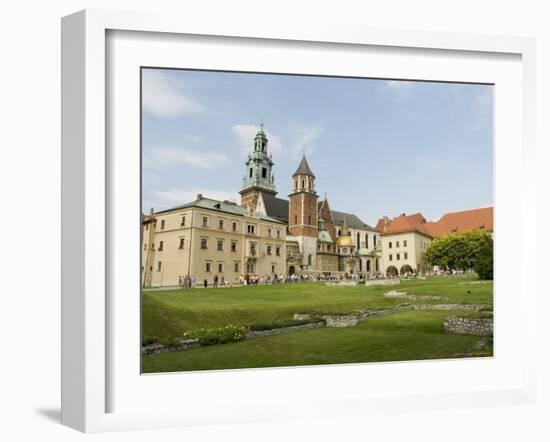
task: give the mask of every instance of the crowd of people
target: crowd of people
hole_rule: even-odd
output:
[[[178,281],[178,286],[185,289],[201,286],[205,288],[228,288],[236,285],[240,286],[259,285],[308,282],[323,281],[364,280],[383,279],[389,276],[381,273],[371,273],[367,274],[361,273],[349,273],[336,275],[329,273],[321,273],[319,274],[288,275],[284,274],[249,275],[251,274],[241,275],[232,282],[227,280],[223,276],[214,275],[211,279],[206,278],[198,283],[194,276],[179,276]]]

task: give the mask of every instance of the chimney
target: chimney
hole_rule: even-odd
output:
[[[196,199],[199,200],[203,199],[203,195],[201,193],[197,194],[197,195]]]

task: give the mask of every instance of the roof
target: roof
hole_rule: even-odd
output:
[[[318,239],[319,241],[328,242],[333,242],[331,236],[329,232],[325,230],[322,230],[318,232]]]
[[[293,176],[300,175],[309,175],[315,177],[315,176],[311,170],[306,159],[305,154],[304,154],[300,163],[297,169],[293,175]]]
[[[229,201],[222,201],[201,197],[195,200],[195,201],[171,208],[157,212],[156,214],[160,214],[182,209],[194,207],[206,209],[238,216],[244,216],[248,215],[247,209]],[[281,223],[284,222],[271,216],[259,215],[255,215],[261,220]]]
[[[444,214],[438,221],[427,223],[426,228],[432,237],[442,236],[451,233],[460,233],[468,231],[477,230],[491,232],[493,231],[493,206],[484,208],[453,212]]]
[[[402,214],[391,220],[387,218],[381,218],[376,225],[376,229],[383,235],[411,232],[417,232],[433,238],[452,233],[459,233],[476,230],[491,232],[493,231],[493,207],[474,209],[444,214],[438,221],[432,222],[427,222],[420,212],[412,215]]]
[[[432,236],[425,227],[426,222],[425,218],[420,213],[416,213],[412,215],[407,215],[403,213],[392,220],[386,220],[385,225],[380,233],[384,235],[411,232],[417,232],[430,237]],[[380,225],[380,220],[377,225]]]
[[[374,229],[372,227],[365,223],[355,215],[353,214],[331,210],[331,212],[335,225],[344,225],[344,219],[346,225],[351,228],[358,229],[369,230],[373,231]]]
[[[266,192],[262,192],[263,200],[265,204],[266,211],[268,216],[272,217],[280,221],[288,224],[289,202],[288,200],[283,199],[275,197],[274,195]]]

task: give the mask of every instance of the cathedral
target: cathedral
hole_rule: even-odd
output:
[[[353,214],[335,211],[330,208],[327,193],[321,201],[316,190],[316,178],[304,154],[292,177],[292,190],[287,199],[278,198],[273,170],[274,164],[271,156],[268,151],[268,139],[262,127],[254,137],[253,150],[249,153],[246,163],[246,170],[241,191],[241,206],[247,209],[251,215],[257,214],[277,219],[287,225],[286,245],[287,251],[287,259],[286,268],[287,274],[304,274],[373,273],[379,271],[379,263],[377,243],[378,232]]]

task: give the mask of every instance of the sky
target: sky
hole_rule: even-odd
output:
[[[493,202],[493,86],[489,85],[327,77],[151,69],[142,69],[142,204],[144,212],[162,210],[193,201],[198,193],[211,198],[239,201],[247,154],[253,149],[253,139],[262,121],[268,137],[268,151],[273,154],[275,182],[279,197],[286,199],[291,189],[291,177],[304,153],[316,178],[316,189],[321,200],[326,192],[331,209],[355,214],[372,227],[380,217],[420,212],[429,220],[437,220],[446,212],[491,206]]]

